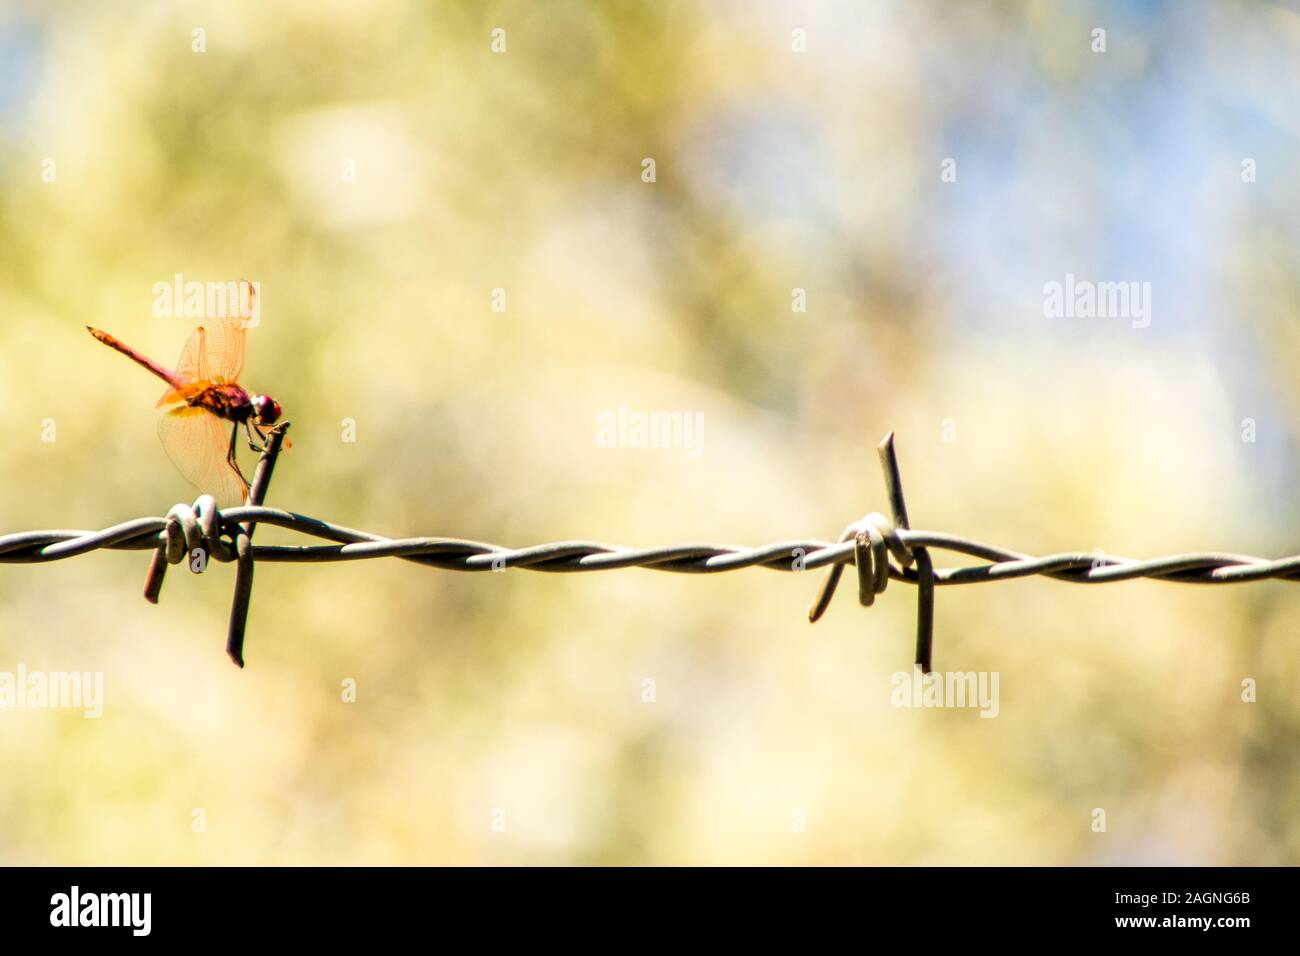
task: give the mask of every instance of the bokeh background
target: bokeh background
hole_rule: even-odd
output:
[[[1300,14],[1273,3],[427,3],[358,1],[106,3],[3,1],[0,40],[0,531],[102,527],[194,499],[156,442],[153,379],[86,336],[88,321],[170,363],[195,322],[152,317],[154,282],[248,277],[261,282],[263,308],[244,381],[283,402],[296,444],[278,466],[270,503],[381,533],[458,536],[515,545],[579,537],[628,544],[833,538],[849,520],[886,507],[873,444],[894,428],[914,526],[967,534],[1032,553],[1095,549],[1143,557],[1203,548],[1275,556],[1300,552],[1295,490],[1300,419],[1300,114],[1296,113]],[[145,553],[101,553],[47,566],[0,566],[0,667],[104,672],[104,717],[54,710],[0,710],[0,861],[11,864],[853,864],[1282,864],[1300,858],[1300,589],[1278,581],[1213,589],[1143,581],[1090,588],[1037,579],[939,591],[935,667],[1000,673],[1000,715],[891,707],[890,676],[911,667],[915,592],[896,582],[869,612],[846,589],[816,628],[804,619],[816,576],[755,570],[703,578],[631,570],[590,575],[452,574],[395,562],[259,567],[244,672],[223,655],[232,568],[170,575],[158,608],[140,599]],[[1152,323],[1044,317],[1043,286],[1065,277],[1152,283]],[[702,413],[704,453],[599,446],[595,416],[618,407]]]

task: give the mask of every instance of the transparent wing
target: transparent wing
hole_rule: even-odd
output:
[[[198,364],[198,379],[220,383],[235,383],[243,371],[245,356],[245,335],[244,320],[238,316],[204,320],[205,334]]]
[[[174,373],[176,378],[187,385],[198,385],[207,378],[203,371],[207,366],[207,330],[206,326],[199,326],[190,335],[176,364]],[[184,385],[179,389],[167,389],[159,400],[156,407],[178,403],[186,400],[186,391]]]
[[[220,508],[235,507],[245,503],[249,487],[229,463],[230,435],[223,420],[201,409],[186,406],[169,411],[160,418],[158,433],[164,449],[181,474],[202,492],[212,494]]]
[[[252,321],[256,299],[256,290],[251,282],[231,283],[235,288],[226,294],[234,296],[234,302],[227,300],[223,307],[234,314],[223,317],[208,318],[191,334],[175,366],[175,375],[185,384],[208,383],[223,384],[237,382],[244,368],[246,326]],[[169,389],[158,402],[159,407],[184,400],[184,393]],[[246,285],[247,297],[242,294]]]
[[[227,284],[227,300],[221,307],[227,312],[226,317],[205,320],[206,337],[199,366],[199,378],[219,383],[235,383],[242,373],[245,360],[245,331],[253,321],[256,302],[256,288],[250,281],[242,280]],[[247,287],[247,297],[243,294]]]

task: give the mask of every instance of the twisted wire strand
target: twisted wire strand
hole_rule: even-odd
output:
[[[69,530],[33,531],[0,536],[0,563],[19,564],[50,563],[101,550],[132,551],[166,549],[178,564],[186,551],[201,546],[217,561],[234,560],[229,536],[241,523],[273,525],[333,543],[324,545],[254,545],[251,553],[256,562],[321,563],[395,557],[443,570],[486,571],[514,568],[545,572],[585,572],[637,567],[670,573],[711,574],[756,567],[789,572],[854,564],[856,541],[791,540],[752,547],[724,544],[692,543],[646,548],[631,548],[590,541],[560,541],[519,548],[446,537],[390,538],[280,509],[248,506],[224,510],[196,535],[177,514],[193,509],[181,504],[167,517],[141,517],[97,531]],[[1220,552],[1195,552],[1142,560],[1096,552],[1068,552],[1037,557],[949,533],[886,527],[881,530],[888,545],[952,552],[988,563],[933,570],[935,585],[971,584],[1039,575],[1075,583],[1107,583],[1142,578],[1196,584],[1226,584],[1272,579],[1300,581],[1300,555],[1274,559]],[[888,578],[917,584],[917,570],[889,561]]]
[[[1216,552],[1188,553],[1141,560],[1095,552],[1070,552],[1037,557],[953,534],[911,529],[891,431],[877,446],[892,518],[875,511],[848,525],[836,543],[814,539],[785,541],[755,547],[694,543],[635,549],[588,541],[561,541],[521,548],[443,537],[390,538],[264,505],[265,497],[289,422],[271,428],[244,506],[219,511],[213,498],[204,494],[192,505],[178,504],[164,517],[137,518],[97,531],[67,530],[34,531],[0,536],[0,564],[41,563],[63,560],[99,550],[153,551],[144,591],[145,600],[157,604],[167,567],[187,561],[191,571],[201,574],[212,560],[237,564],[226,653],[239,668],[244,666],[244,642],[256,562],[322,563],[394,557],[439,569],[473,572],[516,568],[542,572],[584,572],[636,567],[671,573],[712,574],[754,567],[791,572],[825,568],[807,617],[815,623],[827,610],[846,566],[856,568],[859,604],[870,607],[892,578],[917,586],[915,663],[924,673],[932,670],[935,585],[971,584],[1039,575],[1074,583],[1105,583],[1143,578],[1197,584],[1226,584],[1269,579],[1300,581],[1300,555],[1275,559]],[[251,540],[259,523],[274,525],[330,544],[254,545]],[[983,563],[935,570],[930,551],[944,551],[977,559]]]

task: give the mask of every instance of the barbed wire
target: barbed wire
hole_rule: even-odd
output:
[[[855,544],[812,539],[783,541],[754,547],[701,543],[635,548],[578,540],[554,542],[520,548],[447,537],[388,538],[280,509],[244,506],[220,512],[223,529],[233,523],[268,524],[339,543],[325,546],[256,545],[251,550],[256,561],[313,563],[399,557],[447,571],[489,571],[515,568],[546,572],[575,572],[641,568],[672,573],[709,574],[755,567],[794,572],[854,562]],[[988,560],[990,564],[934,570],[935,585],[968,584],[1040,575],[1078,583],[1104,583],[1142,578],[1200,584],[1226,584],[1269,579],[1300,580],[1300,556],[1273,559],[1217,552],[1198,552],[1141,560],[1098,552],[1068,552],[1035,557],[954,534],[921,530],[895,530],[894,539],[904,547],[943,550]],[[140,517],[99,531],[67,530],[34,531],[0,536],[0,563],[50,563],[98,550],[154,550],[168,543],[172,517]],[[198,546],[220,561],[233,561],[227,540],[204,538]],[[890,563],[889,578],[916,584],[917,571]],[[197,512],[196,506],[182,505],[173,511],[188,510]]]
[[[33,531],[0,536],[0,564],[50,563],[101,550],[152,550],[154,555],[144,596],[156,604],[167,565],[188,560],[192,571],[202,573],[210,559],[239,564],[227,652],[243,667],[242,647],[254,562],[313,563],[398,558],[438,569],[467,572],[516,569],[561,573],[639,568],[670,573],[713,574],[755,567],[788,572],[828,569],[808,614],[814,622],[825,612],[845,566],[856,567],[860,603],[870,606],[891,579],[919,586],[916,664],[928,673],[932,661],[933,587],[999,581],[1038,575],[1075,583],[1109,583],[1143,578],[1192,584],[1226,584],[1273,579],[1300,581],[1300,555],[1274,559],[1220,552],[1194,552],[1141,560],[1094,551],[1061,553],[1037,557],[954,534],[909,529],[891,432],[878,446],[894,518],[874,512],[849,525],[836,543],[816,539],[783,541],[755,547],[699,543],[633,549],[590,541],[560,541],[520,548],[447,537],[390,538],[262,504],[288,423],[272,429],[251,486],[248,505],[220,510],[210,495],[173,507],[166,517],[141,517],[97,531],[65,530]],[[251,545],[252,533],[258,524],[275,526],[334,543],[326,545]],[[935,569],[928,551],[940,550],[980,559],[985,564]]]

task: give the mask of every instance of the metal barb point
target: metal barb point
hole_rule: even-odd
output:
[[[859,580],[859,601],[864,606],[871,606],[876,595],[884,591],[891,573],[887,554],[892,552],[900,564],[894,575],[903,579],[905,570],[915,563],[918,594],[918,616],[915,661],[927,674],[931,668],[935,576],[931,559],[925,547],[909,547],[897,532],[910,530],[894,444],[894,433],[889,431],[877,446],[893,520],[874,512],[848,526],[839,539],[840,543],[854,541],[853,558]],[[825,612],[843,574],[843,563],[837,562],[828,568],[808,612],[810,622],[816,622]]]
[[[925,673],[930,673],[932,660],[935,578],[932,560],[926,547],[915,547],[910,550],[916,566],[918,593],[917,630],[914,662]],[[887,493],[896,527],[901,530],[910,530],[894,443],[894,434],[892,430],[884,436],[877,449],[881,461]]]
[[[211,496],[202,495],[193,506],[177,505],[169,513],[153,553],[144,591],[145,600],[157,605],[168,565],[178,563],[197,548],[206,551],[209,558],[237,562],[235,588],[228,631],[227,654],[238,667],[244,667],[243,646],[252,587],[254,552],[251,539],[257,523],[251,520],[236,524],[232,542],[220,538],[223,531],[221,517]],[[284,422],[270,429],[249,490],[247,507],[260,507],[264,501],[289,422]]]
[[[236,579],[227,639],[227,654],[238,667],[244,668],[243,648],[254,573],[252,539],[257,524],[250,520],[238,525],[236,540]],[[275,426],[270,430],[250,487],[247,506],[259,507],[263,504],[280,450],[290,423],[286,421]]]

